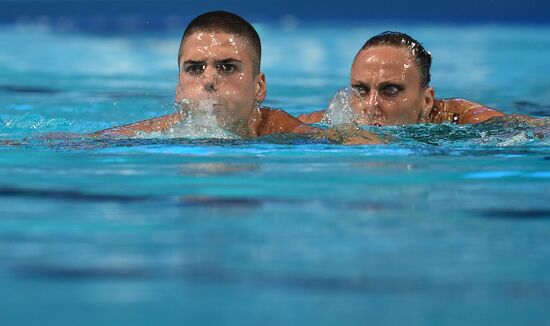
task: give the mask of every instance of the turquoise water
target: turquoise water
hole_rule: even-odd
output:
[[[48,140],[42,137],[49,132],[83,133],[172,112],[177,72],[176,54],[181,31],[102,35],[53,30],[45,26],[8,25],[0,28],[0,59],[0,138],[23,142],[18,146],[0,146],[0,324],[5,325],[117,325],[314,324],[321,325],[372,324],[451,325],[478,324],[543,324],[550,316],[550,151],[548,126],[531,126],[516,122],[496,122],[478,126],[416,126],[373,129],[394,136],[394,144],[375,146],[345,146],[281,136],[248,141],[165,139],[101,140],[70,139]],[[288,25],[257,25],[264,42],[263,68],[268,79],[268,106],[281,107],[295,115],[323,108],[336,90],[346,86],[350,61],[365,39],[388,28],[401,30],[421,39],[434,56],[433,81],[438,97],[464,97],[513,113],[550,117],[550,59],[550,27],[511,26],[377,25],[303,25],[298,28]]]

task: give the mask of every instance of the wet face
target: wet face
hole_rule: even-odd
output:
[[[224,125],[230,125],[249,120],[256,106],[255,103],[260,103],[264,100],[266,92],[265,76],[261,73],[256,71],[253,51],[246,41],[242,37],[223,32],[195,32],[187,37],[182,46],[182,51],[176,101],[180,102],[185,99],[191,103],[209,103],[219,122]]]
[[[352,93],[350,102],[358,118],[357,123],[368,125],[397,125],[427,122],[428,116],[433,104],[433,89],[421,86],[421,75],[419,69],[407,48],[381,45],[367,48],[357,55],[352,65],[351,78]]]

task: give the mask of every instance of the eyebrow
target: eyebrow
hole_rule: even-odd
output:
[[[216,63],[218,64],[235,63],[242,63],[242,61],[237,59],[232,58],[228,58],[228,59],[221,60],[217,60]]]
[[[183,63],[184,65],[199,64],[204,64],[205,62],[205,61],[189,60],[188,60]]]
[[[242,61],[238,59],[232,58],[229,58],[221,60],[216,60],[215,63],[218,64],[237,63],[242,63]],[[188,60],[183,63],[184,65],[199,64],[203,64],[207,61],[203,60]]]
[[[369,86],[369,85],[357,80],[353,80],[352,79],[351,84],[356,84],[364,86]]]
[[[403,82],[389,81],[385,81],[375,86],[380,87],[384,87],[390,85],[395,85],[400,87],[404,87],[404,83]],[[369,87],[371,86],[367,83],[362,82],[357,80],[353,80],[352,79],[351,84],[359,85]]]
[[[383,87],[387,86],[392,85],[398,86],[403,88],[404,87],[404,83],[402,82],[386,81],[381,83],[380,82],[379,87]]]

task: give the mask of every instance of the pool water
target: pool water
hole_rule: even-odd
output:
[[[0,324],[5,325],[151,325],[282,324],[305,325],[389,324],[428,325],[492,325],[543,324],[550,316],[550,130],[547,124],[533,126],[511,120],[474,126],[426,125],[370,129],[394,137],[391,145],[345,146],[281,135],[252,140],[180,139],[48,139],[43,136],[50,132],[84,133],[173,112],[180,30],[131,33],[99,34],[54,29],[41,25],[3,25],[0,30],[0,117],[0,138],[23,144],[0,146]],[[283,108],[294,115],[324,108],[333,94],[347,85],[350,64],[356,51],[368,37],[388,29],[404,31],[421,40],[434,57],[432,80],[438,97],[464,97],[512,113],[527,114],[543,118],[550,116],[550,27],[519,25],[382,25],[309,24],[283,25],[257,24],[264,46],[263,66],[268,84],[267,106]]]

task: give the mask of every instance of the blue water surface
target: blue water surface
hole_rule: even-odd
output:
[[[0,325],[228,325],[352,325],[376,324],[417,325],[491,325],[544,324],[550,317],[550,157],[548,124],[533,125],[517,122],[494,122],[473,126],[427,125],[370,129],[393,137],[389,145],[347,146],[284,136],[248,140],[132,139],[48,139],[43,136],[50,132],[83,133],[172,112],[176,82],[179,29],[103,34],[54,28],[46,24],[14,24],[0,26],[0,52],[0,139],[12,141],[0,148]],[[465,97],[511,113],[527,114],[542,118],[550,116],[550,59],[550,27],[522,25],[361,24],[288,22],[256,24],[264,43],[263,67],[268,83],[267,106],[280,107],[295,115],[324,108],[335,91],[347,85],[352,56],[368,37],[385,30],[402,30],[421,40],[434,56],[433,83],[438,97]]]

